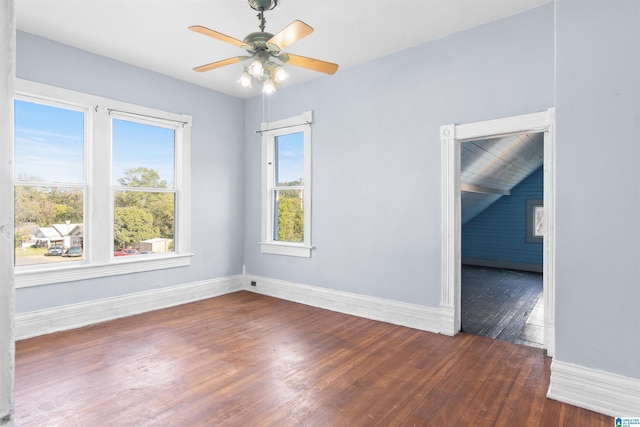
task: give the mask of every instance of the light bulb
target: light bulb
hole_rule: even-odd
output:
[[[264,70],[263,66],[260,60],[256,58],[252,62],[249,66],[248,71],[251,75],[257,78],[263,74]]]
[[[250,74],[246,71],[244,72],[243,72],[238,81],[243,87],[251,87],[252,85],[252,81],[251,83],[252,78]]]
[[[285,80],[289,76],[285,69],[281,66],[277,66],[275,69],[274,73],[275,79],[277,82],[281,82]]]
[[[267,94],[271,94],[276,91],[274,84],[272,80],[268,79],[264,81],[263,86],[263,93]]]

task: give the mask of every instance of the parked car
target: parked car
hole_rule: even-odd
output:
[[[114,256],[125,256],[136,255],[140,253],[135,249],[129,248],[128,248],[122,248],[124,249],[118,251],[114,251]]]
[[[66,252],[61,255],[64,257],[81,257],[82,255],[82,247],[78,246],[71,246]]]
[[[63,250],[61,246],[51,246],[45,254],[45,256],[60,256],[63,254]]]

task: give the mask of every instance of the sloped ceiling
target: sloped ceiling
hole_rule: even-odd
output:
[[[512,189],[525,179],[542,165],[544,160],[544,152],[543,133],[526,133],[490,139],[464,142],[461,148],[461,188],[462,226],[468,222],[502,197],[508,197]]]

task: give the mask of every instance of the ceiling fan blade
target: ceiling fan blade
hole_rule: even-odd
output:
[[[292,54],[283,54],[278,57],[284,62],[288,64],[309,69],[320,72],[328,74],[334,74],[337,70],[339,66],[336,64],[320,60]]]
[[[209,71],[218,68],[228,65],[236,63],[246,59],[251,58],[248,56],[238,56],[218,61],[200,66],[193,68],[194,71],[201,72]]]
[[[277,34],[272,37],[267,43],[275,44],[282,50],[315,31],[309,25],[299,20],[295,20]]]
[[[199,25],[189,26],[188,29],[210,37],[212,37],[227,43],[237,46],[242,47],[249,46],[245,42],[226,35],[224,34]]]

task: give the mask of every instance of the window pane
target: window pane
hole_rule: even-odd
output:
[[[304,132],[298,132],[290,134],[279,136],[275,138],[275,156],[276,160],[275,177],[276,186],[283,186],[302,185],[304,174]]]
[[[83,190],[76,188],[24,186],[17,185],[15,191],[15,266],[30,265],[83,259],[84,237],[83,212],[84,196]]]
[[[304,241],[304,202],[302,190],[275,190],[275,209],[274,240],[281,241],[300,243]]]
[[[175,193],[134,191],[121,191],[114,194],[114,256],[132,255],[152,253],[174,252]]]
[[[175,131],[171,129],[118,119],[113,119],[113,185],[133,187],[174,188]]]
[[[15,138],[14,142],[15,170],[16,181],[35,181],[55,183],[84,183],[83,165],[84,151],[84,112],[45,105],[26,101],[15,100]]]
[[[541,206],[536,206],[534,210],[534,236],[544,236],[544,208]]]

